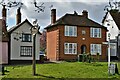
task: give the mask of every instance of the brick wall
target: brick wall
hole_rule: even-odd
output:
[[[58,31],[57,27],[53,27],[55,28],[52,28],[48,30],[47,31],[47,59],[49,59],[50,61],[54,61],[58,58],[56,57],[57,55],[56,56],[57,50],[57,36],[58,32],[56,31]]]
[[[86,53],[90,53],[90,45],[91,43],[96,44],[103,44],[101,43],[106,41],[106,30],[104,29],[102,29],[102,38],[91,38],[90,35],[90,28],[88,27],[77,27],[77,37],[68,37],[64,36],[64,27],[63,25],[59,25],[59,27],[54,27],[47,30],[47,58],[53,60],[73,60],[77,59],[77,55],[80,54],[81,54],[81,47],[82,45],[86,45]],[[77,54],[64,54],[64,44],[65,42],[72,43],[77,43]],[[100,56],[101,61],[102,60],[106,60],[106,45],[102,45],[102,56]],[[82,34],[82,30],[85,30],[86,32],[86,34],[84,35]],[[81,39],[84,38],[85,38],[85,40]]]
[[[104,29],[102,29],[102,38],[91,38],[90,35],[90,28],[88,27],[78,27],[77,30],[77,37],[65,37],[64,34],[64,26],[60,26],[59,28],[60,32],[60,44],[59,42],[60,46],[60,57],[61,61],[63,59],[77,59],[77,55],[80,54],[81,54],[81,47],[82,45],[86,45],[87,49],[86,47],[86,53],[90,53],[90,44],[92,43],[99,44],[103,44],[101,43],[106,41],[106,30]],[[64,54],[64,44],[65,42],[76,43],[77,43],[77,54]],[[102,45],[102,54],[101,59],[104,60],[106,59],[106,46],[104,45]],[[86,32],[86,34],[84,35],[82,35],[82,30],[85,30]],[[82,40],[82,38],[85,38],[85,40]]]

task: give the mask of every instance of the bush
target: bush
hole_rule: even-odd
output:
[[[99,53],[98,52],[96,56],[98,63],[99,61]]]
[[[87,56],[84,52],[82,55],[82,60],[84,63],[87,59]]]
[[[90,53],[89,55],[88,53],[88,57],[86,58],[88,58],[88,62],[91,63],[92,58]]]

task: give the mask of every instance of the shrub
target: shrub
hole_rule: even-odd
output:
[[[97,60],[98,62],[99,60],[99,54],[98,52],[96,56]]]
[[[92,57],[91,59],[91,54],[88,54],[88,58],[87,56],[88,60],[88,62],[91,63]]]

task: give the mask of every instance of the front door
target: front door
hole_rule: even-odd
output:
[[[86,45],[82,45],[81,48],[81,54],[86,53]]]

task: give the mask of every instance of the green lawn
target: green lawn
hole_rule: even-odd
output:
[[[36,71],[37,75],[36,76],[32,76],[32,65],[28,65],[24,66],[20,65],[15,66],[11,66],[7,67],[7,71],[8,71],[10,72],[6,72],[4,78],[46,78],[50,79],[57,78],[120,78],[120,75],[116,74],[112,76],[108,76],[108,66],[106,62],[100,62],[92,63],[72,62],[61,62],[63,63],[58,63],[42,64],[38,64],[36,65],[37,69],[36,68],[37,73]],[[119,74],[120,72],[120,63],[119,65]]]

